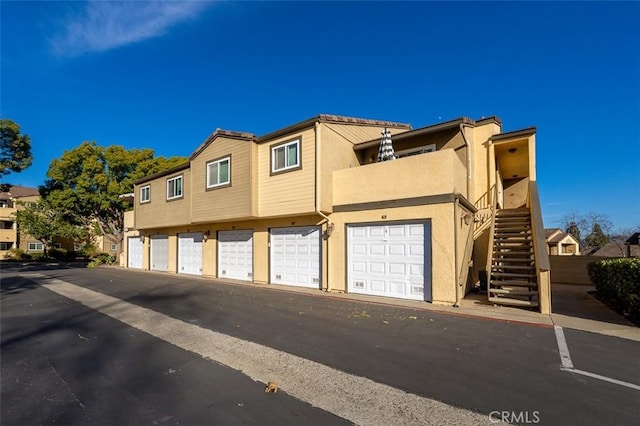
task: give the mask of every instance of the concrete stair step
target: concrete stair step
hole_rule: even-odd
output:
[[[538,301],[531,301],[511,298],[503,297],[493,297],[489,297],[489,301],[498,304],[515,306],[530,307],[538,307]]]
[[[502,294],[518,296],[524,296],[528,297],[533,296],[538,296],[538,292],[535,290],[524,290],[521,288],[510,289],[508,288],[492,288],[488,290],[490,294]]]
[[[536,274],[526,273],[504,272],[496,272],[492,271],[491,274],[493,277],[514,278],[536,278]]]
[[[520,280],[491,280],[490,287],[494,288],[499,287],[525,287],[536,288],[538,287],[536,282],[532,282]]]
[[[535,270],[535,266],[531,265],[514,265],[505,264],[501,265],[494,265],[492,269],[493,270],[497,269],[504,270]]]

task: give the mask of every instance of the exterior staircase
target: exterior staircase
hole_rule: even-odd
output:
[[[496,212],[494,224],[493,253],[491,270],[488,288],[488,300],[496,304],[527,307],[539,307],[539,299],[530,211],[526,207],[516,209],[501,209]]]

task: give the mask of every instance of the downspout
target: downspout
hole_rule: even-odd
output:
[[[458,214],[459,198],[456,197],[454,205],[454,266],[455,298],[455,307],[459,307],[460,298],[458,289],[459,287],[458,278],[459,280],[458,255],[457,249],[458,245],[457,229],[458,219]]]
[[[455,281],[456,301],[455,306],[459,308],[461,299],[459,290],[460,286],[459,279],[458,254],[457,250],[458,244],[458,239],[457,234],[459,198],[456,198],[454,208],[454,238],[455,242],[454,246],[455,268]],[[465,198],[470,201],[472,197],[470,192],[471,188],[472,170],[472,152],[471,145],[465,134],[465,124],[461,123],[459,127],[463,140],[467,149],[467,153],[466,158],[467,162],[466,167],[467,171],[466,182],[466,191]]]
[[[472,178],[472,163],[471,159],[472,155],[471,145],[466,137],[464,132],[465,124],[461,123],[459,127],[464,142],[467,148],[467,171],[466,194],[466,198],[471,201],[470,187],[470,183]]]
[[[315,125],[314,139],[315,147],[315,213],[322,217],[327,224],[330,224],[330,218],[320,211],[320,203],[321,187],[319,179],[321,175],[319,171],[320,167],[320,157],[319,153],[320,139],[320,122],[316,120]],[[321,289],[326,292],[330,291],[329,280],[329,244],[328,239],[330,234],[328,225],[326,231],[326,259],[323,261],[326,262],[327,268],[326,267],[327,273],[325,279],[327,284],[325,288]],[[320,224],[322,226],[322,220]]]

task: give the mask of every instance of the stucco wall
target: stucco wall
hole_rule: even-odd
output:
[[[553,283],[588,285],[593,285],[588,275],[587,268],[588,263],[600,260],[603,258],[588,256],[573,256],[551,255],[549,257],[551,269],[551,278]]]
[[[465,189],[465,171],[464,166],[452,148],[439,151],[347,169],[333,171],[333,206],[361,203],[403,199],[428,195],[451,194]]]

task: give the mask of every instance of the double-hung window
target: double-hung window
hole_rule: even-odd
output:
[[[221,159],[212,161],[207,164],[207,189],[230,185],[230,156]]]
[[[178,176],[167,180],[167,200],[175,199],[182,197],[183,193],[183,176]]]
[[[150,185],[147,185],[140,188],[140,203],[145,203],[150,202]]]
[[[272,167],[272,173],[275,173],[285,171],[292,169],[300,168],[300,140],[298,139],[272,147],[271,152],[272,159],[271,163]]]
[[[28,251],[43,251],[44,249],[43,243],[39,242],[29,242],[28,245]]]

